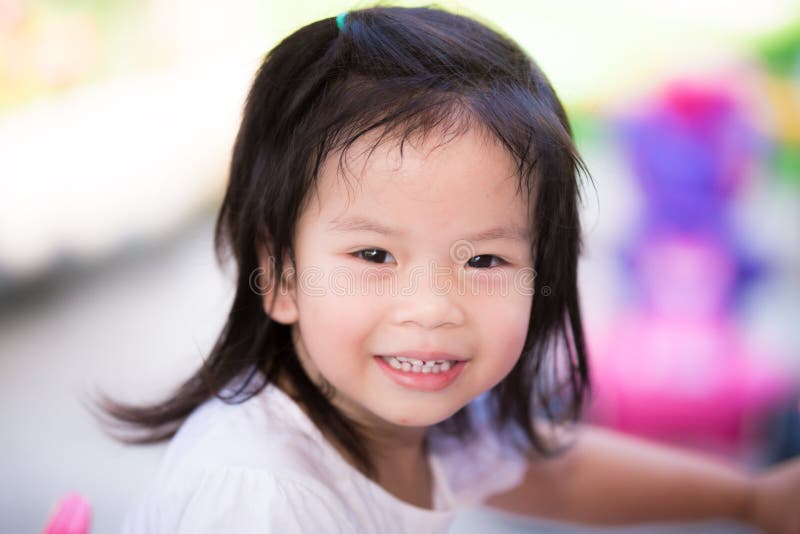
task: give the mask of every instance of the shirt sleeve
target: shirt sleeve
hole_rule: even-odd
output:
[[[499,434],[489,420],[489,415],[485,396],[473,401],[473,421],[475,433],[469,443],[464,443],[454,436],[439,433],[435,433],[434,451],[454,498],[459,506],[473,506],[482,504],[491,496],[517,487],[523,480],[528,470],[529,464],[528,458],[514,447],[511,442],[512,432]]]
[[[319,483],[307,477],[239,467],[215,467],[204,471],[196,487],[183,490],[176,488],[151,497],[146,504],[129,517],[123,530],[124,534],[150,533],[155,534],[207,534],[225,532],[248,534],[291,533],[352,532],[353,521],[346,516],[345,508],[336,496]]]
[[[502,443],[488,428],[480,428],[475,439],[466,446],[455,440],[448,440],[448,445],[452,450],[441,453],[438,457],[451,491],[459,506],[475,506],[483,503],[491,496],[512,489],[521,483],[528,469],[528,460],[509,445]]]

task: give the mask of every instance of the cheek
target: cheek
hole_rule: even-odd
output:
[[[484,303],[481,307],[481,321],[483,332],[482,337],[499,370],[510,371],[520,356],[527,334],[529,323],[531,298],[523,295],[510,295],[504,298],[497,298]]]
[[[342,296],[329,293],[324,296],[300,298],[300,327],[309,356],[326,378],[351,373],[361,365],[368,355],[362,352],[367,349],[365,341],[369,334],[371,325],[370,314],[366,313],[364,307],[359,304],[359,299],[351,296]]]

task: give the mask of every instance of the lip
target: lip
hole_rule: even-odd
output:
[[[399,385],[409,389],[423,391],[438,391],[443,389],[450,385],[461,373],[466,364],[465,360],[457,360],[451,368],[446,371],[438,373],[414,373],[410,371],[404,371],[391,367],[381,356],[375,355],[374,359],[383,372],[394,382]],[[443,360],[452,360],[457,359],[451,355],[445,355],[448,357],[428,357],[428,360],[442,359]],[[445,353],[435,353],[442,356]],[[386,356],[396,356],[395,354],[391,354]],[[430,355],[434,353],[426,353]]]

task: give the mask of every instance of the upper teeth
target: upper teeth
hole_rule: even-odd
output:
[[[405,371],[421,373],[437,373],[447,371],[454,363],[454,361],[442,360],[424,361],[419,359],[389,356],[391,357],[382,357],[388,362],[391,367]]]

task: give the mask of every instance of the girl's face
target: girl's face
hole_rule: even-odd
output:
[[[404,144],[402,157],[397,143],[383,142],[368,158],[365,153],[366,139],[353,145],[346,158],[347,177],[337,174],[338,153],[329,157],[321,170],[318,191],[312,192],[298,223],[295,237],[296,279],[291,291],[280,298],[271,316],[292,326],[296,351],[309,375],[319,383],[320,376],[336,389],[333,404],[355,419],[379,429],[382,425],[425,427],[440,422],[503,379],[519,359],[528,328],[533,289],[533,276],[527,199],[518,194],[513,160],[503,149],[473,129],[442,144],[441,136],[420,145]],[[397,360],[381,358],[390,355],[406,356]],[[448,360],[448,364],[433,364],[434,360]]]

